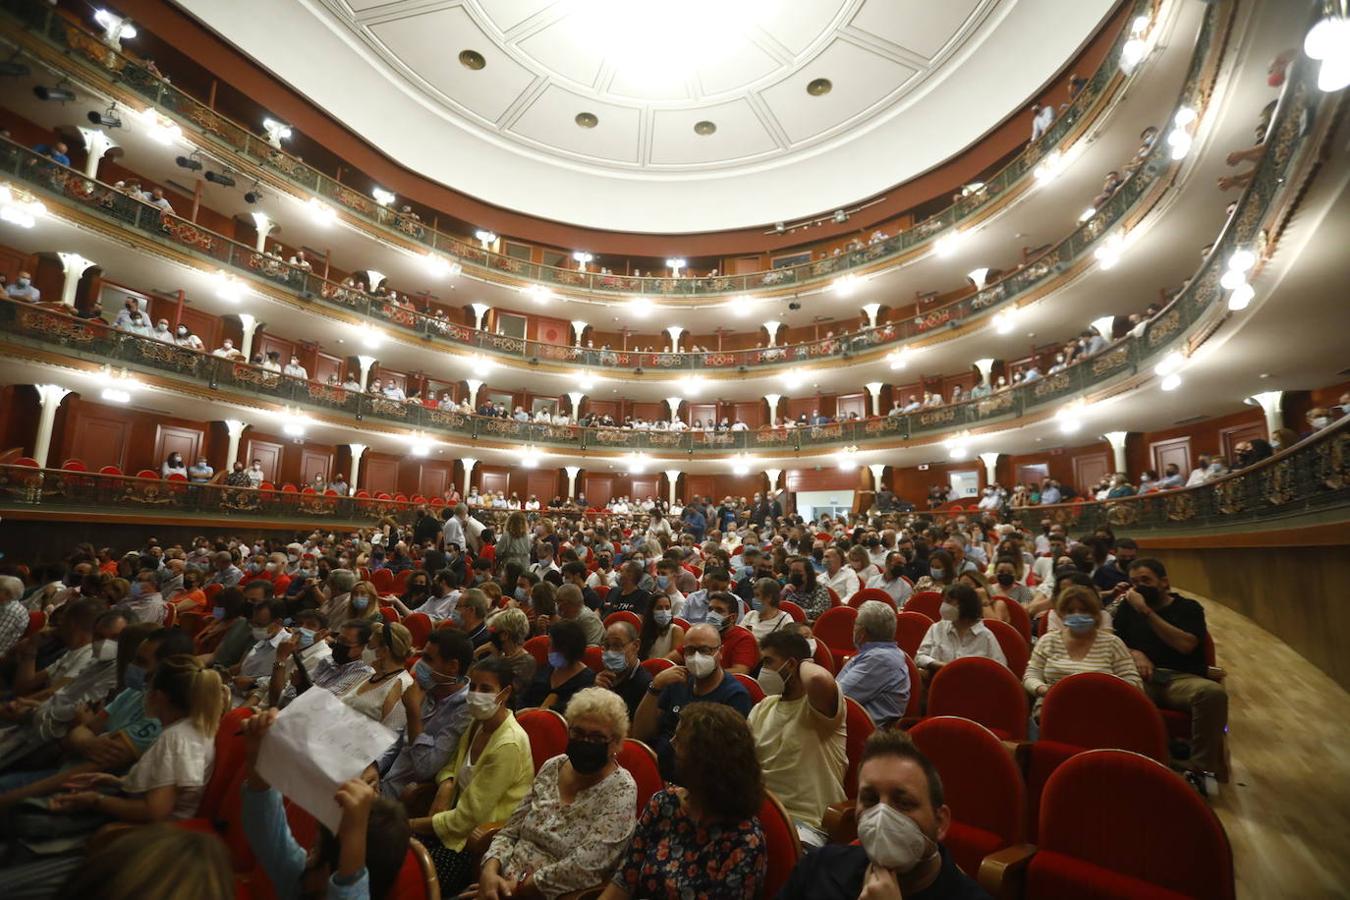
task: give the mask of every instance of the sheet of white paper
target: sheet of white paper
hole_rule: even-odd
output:
[[[333,798],[342,783],[357,777],[397,739],[397,735],[384,725],[353,710],[327,690],[315,687],[307,691],[282,710],[261,745],[257,768],[261,777],[335,833],[338,829],[342,811]]]

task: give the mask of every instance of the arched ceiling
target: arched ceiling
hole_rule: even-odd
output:
[[[512,0],[306,0],[300,2],[179,0],[181,6],[404,166],[493,204],[558,221],[622,231],[677,233],[759,226],[843,207],[918,175],[968,146],[1032,96],[1091,38],[1115,5],[1114,0]]]

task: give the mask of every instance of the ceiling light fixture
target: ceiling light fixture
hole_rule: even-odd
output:
[[[941,236],[934,242],[932,250],[933,254],[940,258],[950,257],[964,240],[964,232],[957,230],[952,230]]]
[[[832,284],[832,290],[835,295],[846,298],[852,296],[862,283],[862,279],[855,274],[850,273],[837,278]]]
[[[666,258],[666,265],[672,272],[674,277],[679,278],[681,270],[687,267],[687,259],[679,257]]]
[[[281,141],[286,140],[292,137],[293,131],[289,125],[274,119],[266,118],[263,123],[269,145],[276,149],[281,149]]]
[[[595,114],[588,112],[581,112],[576,115],[574,121],[580,127],[586,129],[594,129],[598,124],[598,118]]]
[[[123,124],[121,119],[116,112],[117,107],[115,103],[111,103],[105,112],[100,113],[96,110],[90,111],[87,116],[88,120],[95,125],[110,128],[121,128]]]
[[[26,229],[35,227],[36,219],[45,213],[45,206],[30,195],[17,193],[8,186],[0,186],[0,221]]]
[[[130,20],[114,14],[105,9],[100,9],[94,12],[94,20],[104,29],[104,42],[115,49],[120,49],[120,43],[122,39],[133,39],[137,37],[138,32]]]
[[[232,302],[240,302],[246,291],[245,284],[231,274],[218,269],[213,278],[215,284],[214,288],[215,294],[220,298]]]
[[[1145,57],[1149,49],[1148,43],[1144,36],[1147,32],[1151,23],[1149,17],[1142,15],[1134,19],[1131,29],[1131,36],[1122,47],[1120,64],[1122,69],[1126,74],[1130,74]]]
[[[644,472],[649,461],[648,457],[644,454],[633,451],[628,454],[624,459],[627,471],[631,474],[640,474]]]
[[[488,250],[498,239],[498,235],[492,231],[487,229],[477,229],[474,234],[475,238],[479,241],[484,250]]]
[[[1004,335],[1011,333],[1015,327],[1021,311],[1019,308],[1014,307],[996,313],[992,319],[992,323],[997,334]]]
[[[1193,145],[1193,137],[1191,133],[1191,126],[1198,120],[1198,114],[1194,108],[1187,106],[1180,107],[1174,117],[1174,126],[1169,132],[1166,141],[1171,150],[1171,158],[1178,161],[1184,159],[1190,151]]]
[[[751,461],[743,452],[732,458],[732,471],[734,475],[741,476],[748,475],[751,470]]]
[[[628,301],[627,305],[627,309],[630,314],[639,318],[644,318],[653,312],[653,306],[651,302],[648,298],[641,296],[635,296]]]
[[[833,85],[829,78],[820,77],[812,80],[806,85],[806,91],[810,96],[817,97],[823,96],[831,92]]]
[[[893,370],[899,370],[905,368],[908,364],[911,349],[906,346],[890,352],[886,358],[890,368]]]
[[[702,377],[697,375],[687,375],[678,382],[681,393],[686,397],[690,397],[697,396],[702,390],[704,386],[704,381]]]
[[[572,260],[577,262],[581,271],[585,271],[587,266],[594,258],[590,252],[584,251],[574,251],[571,255]]]
[[[1239,312],[1247,308],[1254,297],[1254,290],[1250,284],[1244,282],[1232,291],[1229,297],[1228,304],[1229,311]]]
[[[1304,51],[1308,57],[1321,63],[1318,78],[1318,89],[1328,93],[1338,91],[1350,85],[1350,21],[1340,11],[1337,3],[1326,3],[1324,7],[1324,14],[1307,33],[1303,45]]]
[[[372,189],[371,195],[378,205],[386,207],[395,202],[396,198],[396,194],[377,186]]]
[[[206,171],[203,176],[207,181],[226,188],[230,188],[236,185],[236,180],[225,171],[218,173],[210,171]]]
[[[457,262],[449,260],[438,254],[430,251],[421,256],[422,261],[433,277],[440,279],[451,278],[457,278],[463,271],[462,266]]]
[[[1116,232],[1109,236],[1094,251],[1094,256],[1103,270],[1109,270],[1118,264],[1124,249],[1124,239],[1120,233]]]
[[[458,61],[465,67],[474,71],[479,71],[485,68],[486,62],[485,57],[477,51],[470,49],[464,49],[458,55]]]
[[[1042,184],[1046,184],[1054,180],[1065,169],[1067,161],[1064,155],[1058,149],[1049,154],[1034,168],[1033,173],[1037,182]]]
[[[337,221],[337,212],[335,208],[315,198],[309,198],[305,204],[306,210],[313,222],[323,227],[330,227]]]
[[[163,116],[152,107],[147,107],[139,113],[139,119],[150,137],[157,142],[164,145],[169,145],[182,140],[182,132],[179,126]]]
[[[541,454],[539,450],[532,445],[527,445],[522,452],[520,459],[520,465],[525,468],[530,469],[537,468],[540,462]]]
[[[795,370],[791,370],[781,375],[781,380],[785,388],[789,390],[795,390],[801,387],[805,382],[805,376],[802,372]]]
[[[708,120],[704,120],[696,123],[693,127],[694,132],[700,136],[709,136],[715,133],[717,129],[717,125],[713,122]]]
[[[724,308],[729,310],[734,317],[739,318],[746,318],[752,314],[753,310],[753,301],[750,297],[743,295],[739,295],[728,301]]]
[[[555,297],[554,292],[546,286],[540,285],[532,285],[525,288],[523,292],[533,300],[536,304],[542,304],[551,300]]]
[[[848,472],[856,470],[859,464],[858,459],[858,448],[855,444],[842,448],[836,455],[837,465],[840,470]]]

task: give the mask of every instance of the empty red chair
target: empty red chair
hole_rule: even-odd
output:
[[[13,465],[35,468],[40,468],[35,458],[27,457],[19,457],[13,461]],[[154,477],[158,477],[156,474]]]
[[[412,840],[403,865],[389,894],[391,898],[395,897],[399,900],[437,900],[441,895],[433,861],[425,847],[420,841]]]
[[[403,620],[402,624],[407,627],[411,635],[414,649],[421,650],[425,645],[433,629],[433,622],[425,613],[413,612]]]
[[[68,471],[85,472],[89,470],[83,460],[71,458],[67,460],[62,464],[61,469]]]
[[[660,773],[658,760],[656,754],[647,744],[632,738],[625,738],[617,757],[618,764],[627,770],[633,778],[637,788],[637,812],[640,817],[653,795],[664,789],[664,782]]]
[[[962,869],[973,876],[979,872],[982,860],[989,855],[1024,841],[1025,789],[1015,762],[998,737],[982,725],[967,719],[944,716],[926,718],[907,732],[914,743],[937,767],[945,792],[946,804],[950,807],[952,821],[944,843]]]
[[[1020,634],[1025,642],[1030,646],[1032,634],[1030,618],[1025,609],[1021,604],[1009,598],[1003,598],[1008,609],[1010,620],[1009,624]]]
[[[858,787],[858,773],[861,763],[862,752],[866,741],[876,729],[875,723],[861,704],[849,697],[845,697],[846,708],[846,744],[847,766],[844,777],[844,787],[848,800],[856,799]]]
[[[836,667],[833,655],[829,649],[822,641],[816,640],[816,649],[813,655],[813,661],[832,672],[838,673],[838,667]],[[842,660],[839,665],[842,666]]]
[[[1160,713],[1147,695],[1121,679],[1107,673],[1079,673],[1059,680],[1047,693],[1041,711],[1040,738],[1090,749],[1121,749],[1139,753],[1165,764],[1169,759],[1166,733]]]
[[[1184,897],[1229,900],[1235,897],[1233,859],[1228,839],[1216,815],[1184,779],[1160,763],[1142,755],[1120,750],[1091,750],[1078,754],[1059,767],[1046,785],[1041,805],[1038,850],[1028,865],[1025,896],[1045,900],[1078,900],[1085,897],[1136,898]]]
[[[796,623],[802,623],[807,620],[803,609],[794,602],[786,600],[781,600],[779,604],[780,610],[788,613]]]
[[[143,479],[150,479],[161,480],[161,474],[149,469],[143,469],[139,471],[135,477]]]
[[[934,591],[926,591],[912,594],[903,607],[905,611],[917,612],[927,616],[931,621],[938,621],[940,617],[940,608],[943,597],[942,593]]]
[[[973,720],[987,727],[1003,740],[1022,740],[1026,738],[1029,714],[1027,696],[1020,680],[1005,666],[993,660],[982,657],[965,657],[953,661],[942,667],[933,678],[929,688],[928,716],[959,716]]]
[[[602,601],[605,600],[610,589],[609,585],[599,584],[594,589],[597,595]]]
[[[528,638],[522,647],[535,659],[537,666],[542,667],[547,666],[547,659],[549,651],[549,639],[547,635],[541,635]]]
[[[934,622],[923,614],[905,609],[897,614],[896,643],[911,657],[916,656],[919,647],[928,630]]]
[[[107,465],[99,468],[99,474],[109,476],[120,476],[123,474],[120,468],[114,465]]]
[[[827,590],[830,597],[831,607],[838,607],[842,605],[841,599],[835,590],[827,586]]]
[[[764,835],[768,861],[766,874],[760,897],[776,897],[783,887],[802,854],[802,848],[796,827],[780,800],[769,791],[765,789],[763,802],[758,815]]]
[[[661,657],[657,657],[642,661],[640,665],[645,670],[653,677],[666,669],[675,665],[674,661]]]
[[[922,685],[920,672],[914,659],[910,654],[906,653],[906,659],[909,676],[910,693],[904,713],[905,718],[912,719],[920,715],[922,700]]]
[[[865,602],[872,600],[883,602],[895,610],[896,606],[894,599],[886,591],[876,588],[862,588],[851,596],[848,600],[848,605],[854,608],[858,608]]]
[[[385,622],[392,623],[400,622],[400,615],[396,609],[391,606],[383,605],[378,609]]]
[[[628,623],[640,633],[642,625],[642,621],[640,617],[631,611],[621,610],[610,614],[605,618],[603,623],[606,629],[615,622],[623,621]]]
[[[997,619],[987,618],[982,622],[995,636],[1006,659],[1010,670],[1021,680],[1024,676],[1026,667],[1029,661],[1030,651],[1029,644],[1013,626]]]
[[[566,721],[559,713],[549,709],[526,709],[517,714],[517,721],[530,738],[534,766],[536,773],[547,760],[566,752],[568,737],[568,729]]]
[[[602,651],[600,647],[596,646],[587,646],[583,654],[583,661],[588,668],[598,674],[604,670]]]
[[[33,610],[28,612],[28,624],[25,629],[24,633],[24,637],[32,636],[40,631],[46,626],[47,620],[47,615],[44,611],[38,610]]]
[[[387,569],[379,569],[371,573],[370,580],[380,595],[388,595],[395,592],[395,584],[393,574]]]
[[[826,645],[835,659],[855,652],[853,637],[853,632],[858,610],[851,607],[833,607],[823,612],[816,621],[812,632],[818,643]]]
[[[759,684],[756,679],[745,673],[732,673],[734,677],[745,687],[751,698],[752,704],[756,704],[765,698],[765,692]]]
[[[413,573],[413,569],[407,569],[396,574],[393,579],[393,588],[392,592],[401,595],[406,589],[407,583]]]

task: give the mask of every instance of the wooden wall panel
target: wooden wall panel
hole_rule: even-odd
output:
[[[1248,441],[1259,439],[1269,439],[1264,420],[1263,421],[1250,423],[1223,428],[1219,432],[1219,449],[1231,464],[1234,458],[1236,445]]]
[[[560,476],[558,470],[551,469],[543,470],[530,470],[526,473],[524,493],[521,499],[527,499],[532,495],[539,499],[542,504],[547,504],[556,495],[561,493],[559,486],[566,475]]]
[[[677,499],[689,500],[693,497],[714,497],[715,501],[722,498],[716,495],[716,476],[701,474],[690,474],[684,476],[684,481],[682,493],[678,495]]]
[[[253,352],[262,354],[264,359],[268,359],[268,354],[272,352],[278,353],[278,363],[283,367],[289,363],[290,357],[295,351],[295,344],[291,341],[270,333],[265,333],[257,336],[254,343]]]
[[[481,466],[476,472],[481,492],[501,493],[510,489],[510,470],[504,467],[491,467]]]
[[[418,466],[418,485],[417,492],[428,498],[442,496],[451,483],[451,472],[444,465],[425,464]]]
[[[248,466],[255,460],[260,461],[261,466],[265,480],[274,483],[279,487],[283,479],[283,471],[282,467],[284,448],[281,443],[249,436],[246,432],[245,437],[245,452],[244,457]]]
[[[1189,437],[1180,437],[1162,441],[1151,442],[1150,447],[1151,468],[1160,478],[1168,464],[1175,464],[1183,474],[1189,473],[1191,466],[1191,450]]]
[[[863,467],[853,472],[846,472],[832,466],[818,469],[789,469],[785,474],[785,483],[788,491],[852,491],[864,489],[863,475],[870,479],[870,472]]]
[[[362,487],[373,496],[379,493],[387,493],[391,495],[398,493],[398,482],[399,462],[395,457],[368,455],[362,462]]]
[[[127,460],[128,440],[131,433],[131,424],[124,417],[100,414],[94,409],[89,410],[81,409],[72,422],[73,437],[68,452],[70,457],[82,459],[90,469],[96,469],[109,465],[119,466],[125,473],[129,468]],[[53,456],[48,462],[58,465],[65,460],[56,460]]]
[[[300,447],[300,472],[299,479],[305,485],[312,485],[316,474],[321,474],[326,482],[332,480],[333,463],[333,455],[331,449],[310,447]]]
[[[1079,491],[1085,495],[1090,488],[1112,473],[1112,458],[1105,452],[1080,455],[1074,458],[1074,482]]]
[[[631,500],[640,501],[648,498],[657,499],[661,497],[660,484],[661,479],[660,475],[652,476],[632,476],[629,496]]]
[[[607,475],[584,473],[583,478],[587,505],[593,507],[602,507],[607,504],[613,495],[613,476]]]
[[[156,427],[154,458],[162,462],[173,452],[179,452],[185,463],[190,466],[196,461],[203,445],[203,433],[200,429],[161,424]]]
[[[869,398],[867,393],[846,395],[838,397],[836,404],[837,415],[842,418],[854,413],[859,418],[866,418],[869,413],[868,406]]]

